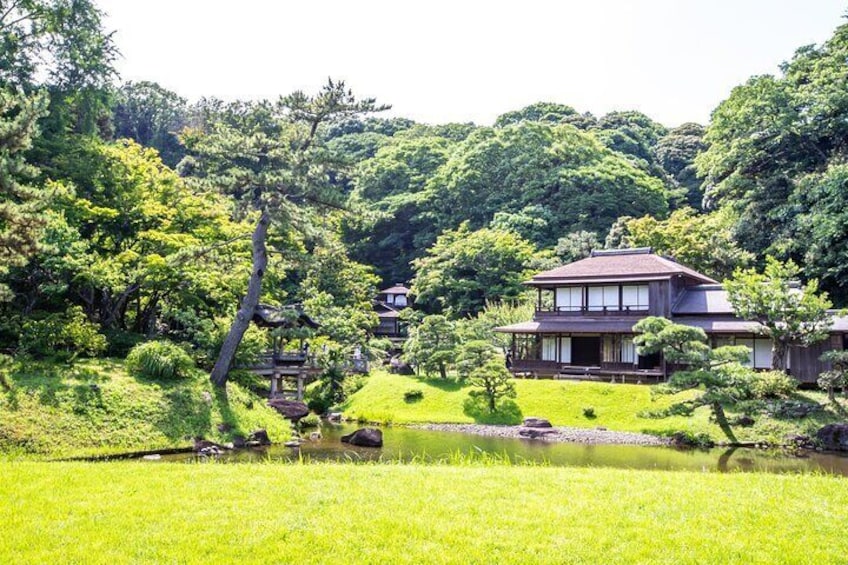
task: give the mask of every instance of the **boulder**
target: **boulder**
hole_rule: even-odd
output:
[[[193,451],[197,453],[216,454],[221,453],[229,448],[226,445],[218,444],[214,442],[197,437],[194,442]]]
[[[262,429],[258,429],[251,433],[246,440],[246,444],[251,445],[266,446],[271,445],[271,441],[268,435],[266,430]]]
[[[309,410],[306,404],[300,401],[296,401],[283,399],[272,399],[268,401],[268,405],[276,410],[285,418],[293,422],[297,422],[304,417],[309,414]]]
[[[552,424],[547,419],[534,417],[526,417],[523,422],[523,426],[526,428],[552,428]]]
[[[331,412],[327,415],[327,419],[332,422],[341,422],[342,418],[342,413],[340,412]]]
[[[784,437],[784,445],[798,448],[807,449],[811,449],[815,447],[814,443],[810,437],[806,435],[796,434],[790,434],[785,436]]]
[[[836,451],[848,451],[848,423],[827,424],[816,432],[816,438],[823,449]]]
[[[286,442],[284,444],[285,447],[298,448],[300,447],[301,443],[302,442],[298,439],[294,439]]]
[[[735,424],[742,427],[747,427],[754,426],[755,422],[754,418],[747,414],[743,414],[736,419]]]
[[[535,427],[521,427],[518,431],[519,436],[530,439],[534,439],[541,438],[547,435],[556,433],[556,431],[552,429],[543,428]]]
[[[357,446],[366,447],[381,447],[383,444],[382,432],[378,429],[372,428],[361,428],[350,434],[341,437],[342,442]]]
[[[247,440],[244,436],[240,435],[236,435],[232,436],[234,448],[243,448],[247,446],[246,442]]]

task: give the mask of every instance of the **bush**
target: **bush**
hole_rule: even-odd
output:
[[[798,388],[798,382],[791,376],[780,371],[754,372],[750,379],[750,390],[753,397],[758,399],[779,398],[784,398],[789,396]]]
[[[411,389],[404,392],[404,400],[409,403],[419,401],[423,399],[424,395],[424,391],[421,389]]]
[[[190,355],[177,345],[166,341],[151,341],[136,346],[131,350],[126,359],[127,369],[132,373],[149,378],[160,379],[166,379],[183,378],[191,376],[191,371],[195,366],[194,362]]]
[[[23,325],[19,342],[21,349],[30,354],[39,357],[45,357],[58,356],[72,359],[79,355],[94,357],[106,350],[107,342],[105,336],[99,333],[97,325],[89,322],[81,307],[75,306],[60,314],[48,314],[43,319],[26,321]]]
[[[319,427],[321,423],[319,416],[313,413],[314,414],[309,414],[298,421],[299,428],[310,428]]]
[[[596,418],[596,414],[594,408],[592,407],[584,407],[582,411],[585,418],[592,419]]]
[[[194,355],[198,364],[203,367],[209,369],[214,365],[224,341],[229,331],[232,320],[228,318],[220,317],[213,320],[205,320],[201,323],[201,327],[189,341],[196,344],[197,348]],[[239,367],[249,366],[256,362],[259,356],[269,350],[269,344],[267,332],[251,323],[244,335],[235,355],[234,366]]]
[[[318,396],[309,399],[307,403],[307,407],[313,412],[317,414],[326,414],[332,405],[332,403],[328,399],[322,396]]]

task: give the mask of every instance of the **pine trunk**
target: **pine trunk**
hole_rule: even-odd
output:
[[[772,369],[776,371],[785,371],[786,365],[786,359],[787,347],[785,343],[776,339],[773,343]]]
[[[266,246],[267,233],[270,222],[270,218],[267,212],[263,212],[255,229],[252,238],[252,269],[247,291],[229,331],[223,343],[218,357],[210,375],[211,381],[217,386],[222,387],[226,385],[228,374],[243,336],[250,324],[260,299],[262,281],[268,262]]]

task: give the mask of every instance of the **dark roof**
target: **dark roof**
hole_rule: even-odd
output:
[[[665,279],[675,275],[682,275],[703,283],[717,283],[713,279],[684,266],[669,258],[652,253],[649,247],[636,249],[593,251],[591,256],[536,275],[528,282],[532,285],[558,283],[611,282],[625,280],[639,281]]]
[[[255,308],[252,320],[258,327],[273,328],[284,328],[307,327],[314,329],[320,328],[320,324],[310,318],[303,310],[301,304],[283,306],[279,307],[264,304],[260,304]]]
[[[718,333],[758,333],[760,325],[756,322],[731,318],[712,318],[690,317],[676,317],[671,320],[675,323],[702,328],[707,334]]]
[[[729,301],[727,292],[722,285],[697,285],[685,289],[681,294],[672,310],[674,315],[726,314],[733,314],[734,312],[732,305]]]
[[[380,294],[392,294],[409,295],[410,289],[405,286],[401,284],[399,284],[380,291]]]

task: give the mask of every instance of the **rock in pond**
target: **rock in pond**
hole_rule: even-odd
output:
[[[295,448],[299,448],[301,444],[301,441],[297,439],[293,440],[291,440],[284,443],[284,446],[287,447]]]
[[[531,417],[526,417],[523,422],[523,426],[526,428],[552,428],[552,425],[549,420],[543,418]]]
[[[341,422],[342,420],[342,413],[340,412],[331,412],[327,415],[327,419],[332,422]]]
[[[246,445],[251,446],[266,446],[271,445],[271,441],[265,429],[259,429],[252,432],[248,437],[245,442]]]
[[[357,446],[368,447],[381,447],[383,444],[382,432],[378,429],[372,428],[361,428],[350,434],[341,437],[342,442]]]
[[[816,432],[816,438],[823,448],[827,450],[842,451],[848,451],[848,423],[827,424]]]
[[[142,459],[145,460],[153,461],[157,460],[161,460],[162,457],[161,454],[150,454],[142,456]]]
[[[219,454],[232,447],[220,444],[198,437],[194,442],[193,451],[197,453],[209,455],[214,454]]]
[[[272,399],[268,401],[268,405],[276,410],[285,418],[293,422],[296,422],[309,414],[309,410],[306,404],[300,401],[281,399]]]
[[[556,430],[537,427],[525,427],[527,426],[519,428],[518,433],[519,436],[524,438],[533,439],[541,438],[547,435],[556,434]]]

